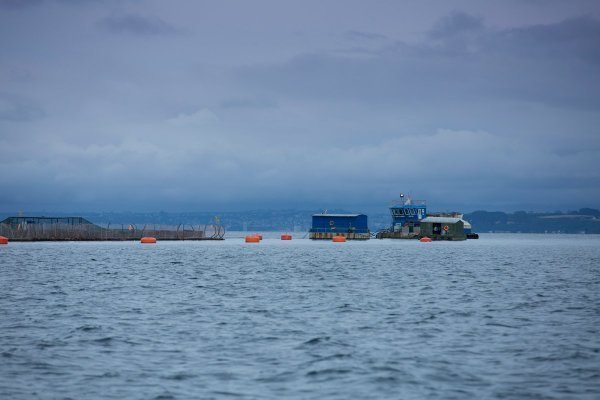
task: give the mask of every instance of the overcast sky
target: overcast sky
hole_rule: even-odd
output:
[[[343,208],[354,211],[383,211],[401,191],[426,200],[432,210],[564,210],[600,206],[600,2],[594,0],[448,1],[290,1],[0,0],[0,211],[206,211],[281,208]]]

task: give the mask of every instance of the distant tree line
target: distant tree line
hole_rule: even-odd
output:
[[[255,210],[239,212],[195,212],[173,213],[164,212],[146,213],[119,212],[89,213],[77,214],[97,224],[136,224],[140,226],[147,224],[167,225],[176,226],[180,224],[222,224],[227,231],[307,231],[310,227],[312,214],[322,212],[322,210]],[[578,211],[542,213],[519,211],[512,213],[480,211],[465,214],[464,218],[472,224],[474,232],[484,233],[489,232],[556,233],[577,233],[600,234],[600,211],[592,208],[582,208]],[[370,230],[375,231],[388,227],[391,222],[389,212],[368,213]],[[333,213],[344,213],[348,210],[328,210]],[[49,215],[49,213],[26,213],[30,215]],[[2,213],[0,219],[13,215]],[[52,216],[61,216],[70,214],[53,213]]]
[[[600,234],[600,210],[589,208],[583,208],[577,211],[545,213],[538,213],[519,211],[513,213],[478,211],[471,213],[465,215],[465,219],[471,223],[475,232],[511,232],[534,233],[577,233]]]

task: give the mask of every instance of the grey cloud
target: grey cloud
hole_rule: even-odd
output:
[[[345,37],[350,40],[354,40],[361,41],[365,40],[370,41],[381,41],[386,40],[389,38],[384,35],[376,33],[359,31],[355,30],[351,30],[346,32]]]
[[[0,120],[16,122],[33,121],[43,118],[44,113],[39,104],[31,100],[12,94],[0,93]]]
[[[440,9],[415,11],[356,3],[344,6],[334,2],[319,21],[303,4],[291,23],[279,2],[248,4],[248,12],[228,19],[231,7],[190,2],[103,2],[107,7],[56,6],[62,0],[47,0],[42,8],[25,12],[0,12],[0,39],[3,55],[0,65],[0,149],[11,149],[0,157],[0,168],[11,173],[0,176],[0,210],[32,210],[208,210],[306,206],[311,207],[384,210],[387,201],[402,190],[427,199],[438,210],[455,205],[464,211],[475,208],[538,209],[598,207],[600,185],[599,86],[597,16],[562,20],[563,8],[547,14],[545,6],[524,16],[518,2],[493,6],[474,0],[469,8],[491,20],[454,13],[433,25],[430,18],[442,16]],[[174,40],[118,40],[120,33],[155,38],[174,33],[175,26],[187,29]],[[142,17],[147,11],[166,21]],[[385,39],[369,32],[384,32],[390,39]],[[497,8],[504,8],[502,17],[495,19]],[[97,28],[93,23],[110,14]],[[518,13],[518,22],[505,22]],[[436,3],[447,11],[447,1]],[[292,33],[302,27],[305,36]],[[248,18],[251,11],[261,18]]]
[[[208,125],[219,121],[219,118],[211,111],[207,109],[201,109],[191,113],[182,113],[172,118],[168,119],[168,123],[180,126],[195,126]]]
[[[76,6],[89,4],[112,3],[118,4],[119,2],[123,4],[123,1],[117,0],[54,0],[55,2],[60,3],[71,5],[75,5]]]
[[[580,17],[565,20],[559,23],[546,25],[537,25],[502,31],[498,35],[487,38],[489,46],[497,51],[511,52],[522,56],[559,59],[569,57],[574,57],[580,60],[596,64],[600,63],[600,21],[589,17]]]
[[[481,32],[484,28],[483,19],[463,12],[455,12],[438,21],[430,32],[430,36],[435,39],[452,37],[460,34],[476,32]]]
[[[357,207],[369,205],[370,199],[387,199],[399,184],[426,198],[437,199],[437,207],[464,202],[491,207],[503,207],[534,198],[550,198],[569,206],[585,203],[589,197],[596,198],[600,195],[600,173],[592,167],[600,155],[600,150],[588,151],[584,154],[549,155],[539,146],[526,140],[506,141],[502,136],[483,132],[441,130],[432,135],[411,135],[354,146],[322,146],[317,142],[306,144],[291,152],[287,140],[279,141],[272,137],[264,139],[250,135],[233,140],[229,134],[213,135],[194,141],[188,136],[179,137],[173,126],[169,140],[154,140],[151,134],[162,135],[161,131],[140,133],[137,138],[130,137],[112,145],[79,145],[49,142],[42,148],[24,143],[13,145],[12,153],[27,154],[29,158],[0,159],[0,166],[14,173],[2,177],[2,182],[21,196],[59,203],[70,204],[80,202],[89,206],[119,209],[119,204],[139,204],[149,208],[210,207],[221,206],[241,195],[247,204],[260,204],[264,207],[296,201],[325,206],[340,206],[340,202]],[[15,198],[7,192],[0,194],[0,203],[17,205]],[[436,149],[443,149],[443,157],[435,157]],[[45,193],[52,193],[52,199],[48,199]],[[326,172],[327,179],[319,179]],[[564,190],[557,193],[557,185]],[[590,188],[584,193],[580,187]]]
[[[0,8],[11,9],[19,9],[24,8],[35,5],[41,4],[43,0],[0,0]]]
[[[265,100],[248,98],[230,98],[225,100],[220,103],[220,107],[224,109],[251,109],[272,108],[278,105],[274,102],[269,100]]]
[[[352,101],[370,101],[378,103],[435,105],[450,104],[462,101],[474,102],[499,98],[591,110],[600,106],[600,69],[586,63],[595,63],[600,49],[600,22],[590,18],[569,20],[554,24],[499,31],[480,29],[479,20],[456,14],[450,20],[442,24],[447,31],[459,32],[476,28],[477,34],[463,40],[426,42],[412,45],[401,43],[384,47],[367,57],[358,59],[337,54],[317,53],[297,57],[284,64],[244,69],[240,71],[242,78],[257,90],[266,89],[296,98],[306,97]]]
[[[11,9],[22,9],[43,4],[45,0],[0,0],[0,8]],[[89,3],[100,3],[106,0],[53,0],[54,2],[67,4],[78,5]]]
[[[138,35],[167,35],[177,33],[177,29],[161,19],[155,16],[146,16],[138,14],[133,14],[114,14],[103,19],[98,22],[99,26],[111,32],[118,33],[124,33]]]
[[[5,79],[8,81],[24,83],[33,81],[35,79],[34,75],[32,71],[28,66],[15,65],[0,66],[0,79]]]

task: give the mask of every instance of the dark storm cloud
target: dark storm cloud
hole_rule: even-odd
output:
[[[48,0],[40,6],[0,14],[0,89],[0,149],[11,149],[0,157],[0,169],[12,172],[0,176],[0,210],[41,209],[73,211],[98,209],[129,210],[312,207],[384,210],[386,202],[402,190],[427,199],[434,209],[561,209],[598,206],[600,199],[600,135],[600,92],[598,7],[588,2],[555,2],[548,6],[520,2],[448,1],[364,3],[360,1],[318,2],[293,6],[272,0],[261,0],[231,4],[152,0],[87,2],[85,7]],[[470,13],[453,11],[457,3]]]
[[[99,26],[111,32],[118,33],[124,33],[138,35],[167,35],[176,33],[177,29],[161,19],[155,16],[146,16],[138,14],[114,14],[104,18],[98,22]]]
[[[600,21],[590,18],[569,19],[559,23],[504,30],[485,29],[479,18],[456,13],[437,24],[431,32],[432,40],[416,44],[399,43],[372,51],[369,58],[354,58],[332,53],[318,53],[300,56],[284,64],[267,67],[252,67],[240,72],[247,83],[256,85],[257,90],[264,87],[293,96],[322,97],[362,101],[397,103],[437,104],[441,102],[476,101],[501,97],[516,100],[530,101],[591,110],[600,106],[600,70],[596,66],[600,53]]]
[[[280,65],[251,67],[240,70],[241,80],[255,92],[281,99],[282,103],[318,104],[312,112],[322,116],[311,129],[327,133],[319,138],[325,146],[339,146],[338,151],[313,154],[316,160],[334,160],[330,166],[321,161],[312,163],[324,170],[334,170],[359,186],[373,187],[374,176],[351,165],[373,165],[381,178],[402,166],[402,182],[431,197],[443,197],[457,201],[456,193],[462,193],[474,204],[500,205],[533,198],[550,197],[560,188],[562,202],[566,196],[584,203],[587,198],[597,198],[599,190],[589,190],[582,196],[579,188],[591,188],[600,183],[595,160],[600,151],[600,138],[597,133],[598,114],[594,112],[600,107],[600,71],[595,64],[600,42],[597,32],[600,22],[590,17],[573,18],[554,23],[506,29],[487,29],[482,19],[462,13],[454,13],[436,23],[425,40],[417,43],[399,42],[373,49],[362,58],[337,52],[324,52],[302,55]],[[443,159],[433,164],[435,151],[427,158],[428,149],[441,149],[452,158],[450,170]],[[417,133],[443,127],[453,128],[430,135]],[[495,195],[503,187],[510,187],[513,194]],[[580,112],[581,121],[566,116],[571,112]],[[332,188],[332,194],[350,189],[342,186]],[[341,118],[353,121],[351,125],[344,124]],[[344,174],[334,165],[344,165]],[[395,113],[397,118],[390,120],[390,113]],[[418,168],[427,164],[427,172]],[[393,139],[394,132],[403,139]]]
[[[572,58],[594,64],[600,63],[600,21],[589,17],[581,17],[568,19],[552,25],[538,25],[508,30],[501,32],[495,37],[490,38],[490,45],[501,51],[512,52],[520,56],[536,57],[548,59],[561,59],[573,62]]]

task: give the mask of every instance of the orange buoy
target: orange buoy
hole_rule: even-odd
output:
[[[4,237],[5,236],[0,236],[0,245],[7,245],[8,243],[8,238]]]
[[[432,239],[428,237],[422,237],[420,240],[420,242],[432,242]]]
[[[346,237],[342,236],[333,236],[332,241],[335,242],[346,242]]]
[[[292,235],[286,234],[282,234],[281,236],[281,240],[292,240]]]
[[[157,242],[157,239],[154,237],[142,237],[140,241],[143,244],[153,244]]]
[[[250,235],[245,237],[245,242],[248,243],[259,243],[260,241],[260,237],[257,235]]]

